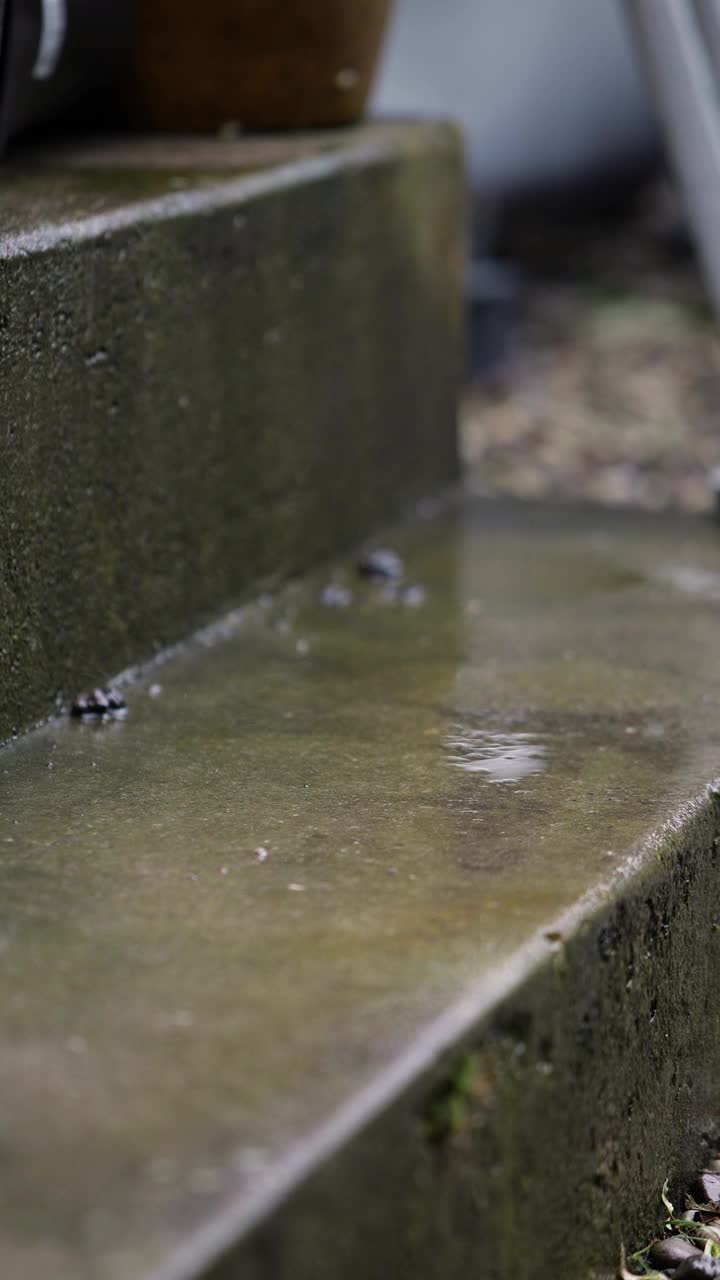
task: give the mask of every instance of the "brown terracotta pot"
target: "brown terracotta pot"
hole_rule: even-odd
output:
[[[249,128],[296,128],[348,124],[361,117],[366,104],[392,0],[137,0],[137,35],[135,65],[135,108],[144,125],[157,128],[189,130],[215,129],[231,120]]]

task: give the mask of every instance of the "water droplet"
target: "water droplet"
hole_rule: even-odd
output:
[[[402,589],[399,596],[401,603],[407,607],[414,608],[420,607],[425,603],[426,597],[426,593],[424,587],[419,584],[412,584]]]
[[[525,733],[502,734],[473,729],[461,729],[445,737],[445,746],[450,753],[449,764],[468,773],[484,773],[492,783],[513,783],[533,774],[542,772],[546,766],[547,749]]]
[[[352,591],[340,584],[330,582],[322,590],[320,594],[320,601],[324,606],[334,608],[346,608],[352,603],[353,597]]]
[[[360,558],[357,565],[358,572],[361,576],[378,580],[397,580],[402,577],[404,570],[403,562],[399,555],[392,550],[379,548],[367,553]]]
[[[676,589],[686,594],[712,600],[720,600],[720,573],[691,566],[677,565],[669,565],[662,568],[658,573],[658,577]]]

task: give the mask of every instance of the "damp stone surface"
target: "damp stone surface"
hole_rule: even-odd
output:
[[[713,789],[720,753],[720,533],[709,521],[472,501],[381,536],[402,558],[407,581],[423,586],[423,603],[408,608],[399,586],[359,579],[352,559],[225,619],[123,690],[129,709],[124,720],[57,719],[0,752],[0,1268],[6,1280],[227,1280],[285,1280],[568,1276],[616,1264],[620,1242],[651,1237],[663,1180],[696,1167],[698,1137],[718,1076],[718,803]],[[353,590],[347,608],[329,610],[320,600],[328,580]]]

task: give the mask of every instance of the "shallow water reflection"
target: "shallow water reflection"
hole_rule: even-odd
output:
[[[449,753],[449,764],[466,772],[487,774],[489,781],[496,783],[513,783],[533,774],[541,772],[546,768],[547,748],[527,733],[496,733],[475,729],[463,729],[453,731],[447,735],[444,744]]]

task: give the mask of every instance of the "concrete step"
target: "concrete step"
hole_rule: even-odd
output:
[[[463,204],[459,145],[453,128],[432,124],[381,126],[276,140],[108,140],[16,155],[0,173],[0,256],[2,263],[0,419],[3,433],[0,478],[0,740],[46,715],[81,683],[101,678],[165,646],[262,583],[277,581],[340,549],[456,477],[455,402],[459,366]]]
[[[651,1231],[664,1178],[693,1168],[697,1135],[716,1096],[720,1056],[717,979],[720,912],[716,778],[720,745],[720,544],[716,527],[688,519],[474,502],[408,528],[394,541],[417,592],[360,581],[346,565],[226,618],[127,689],[128,719],[101,725],[58,719],[2,752],[0,1022],[0,1269],[5,1280],[342,1280],[573,1277],[616,1262],[619,1244]],[[330,578],[355,593],[347,608],[321,606],[317,595]]]

